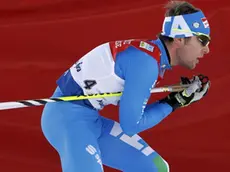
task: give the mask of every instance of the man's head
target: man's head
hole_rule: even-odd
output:
[[[193,69],[199,61],[198,59],[203,57],[205,54],[209,53],[209,49],[208,45],[210,40],[210,30],[208,22],[204,15],[200,9],[196,8],[191,4],[187,2],[183,1],[170,1],[166,6],[167,10],[165,15],[165,19],[163,25],[162,33],[159,36],[160,39],[163,40],[168,48],[171,58],[171,66],[180,65],[190,69]]]

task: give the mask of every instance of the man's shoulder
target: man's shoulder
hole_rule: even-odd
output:
[[[153,43],[153,41],[152,40],[144,39],[131,39],[127,40],[122,40],[114,41],[110,42],[110,46],[113,54],[115,54],[119,52],[124,51],[129,47],[131,46],[134,47],[139,50],[144,52],[153,57],[158,61],[160,60],[161,53],[160,49],[157,44]]]

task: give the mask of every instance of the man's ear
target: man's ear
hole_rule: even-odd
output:
[[[177,48],[179,48],[184,45],[184,39],[182,38],[174,38],[174,42],[173,40],[174,44],[174,46]]]

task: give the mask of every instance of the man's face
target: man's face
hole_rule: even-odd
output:
[[[181,45],[177,50],[177,52],[178,64],[185,67],[189,69],[194,69],[199,62],[199,58],[203,58],[204,55],[208,53],[209,53],[209,48],[207,43],[205,46],[204,40],[200,39],[200,37],[196,36],[194,36],[189,39],[185,40],[185,39],[182,40]]]

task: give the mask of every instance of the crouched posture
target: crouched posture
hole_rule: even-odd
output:
[[[169,172],[169,167],[166,161],[143,140],[137,134],[154,126],[155,126],[175,110],[200,100],[207,93],[209,86],[209,82],[204,84],[201,77],[195,76],[193,79],[183,78],[182,83],[190,84],[190,87],[178,93],[170,93],[166,98],[147,105],[147,102],[150,96],[150,90],[163,78],[165,70],[173,68],[171,66],[180,65],[193,70],[197,62],[197,58],[209,52],[208,43],[210,39],[209,34],[210,30],[206,23],[203,23],[204,14],[190,7],[193,13],[184,15],[179,13],[177,17],[166,17],[163,27],[163,31],[160,37],[155,40],[132,40],[108,42],[95,48],[80,59],[58,79],[57,84],[58,85],[52,97],[90,94],[110,92],[123,92],[122,97],[110,97],[68,102],[48,103],[45,107],[42,116],[42,129],[45,136],[52,146],[56,149],[60,156],[63,172],[103,172],[103,164],[125,172]],[[100,116],[99,111],[105,106],[110,104],[119,105],[119,123],[107,118]]]

